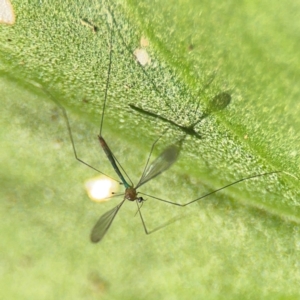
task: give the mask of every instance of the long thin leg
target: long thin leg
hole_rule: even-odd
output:
[[[163,95],[164,98],[168,100],[166,103],[166,104],[172,111],[172,108],[170,104],[168,103],[172,103],[171,99],[169,98],[167,94],[159,90],[159,89],[152,78],[149,75],[146,71],[141,64],[138,63],[138,65],[140,69],[147,78],[150,83],[152,86],[152,87],[158,95]],[[112,9],[110,5],[109,0],[106,1],[108,9],[108,10],[117,29],[119,37],[120,37],[127,51],[130,55],[133,55],[133,53],[127,44],[119,29],[118,24],[115,17]]]
[[[55,98],[48,90],[44,89],[43,89],[45,93],[49,95],[51,99],[52,99],[61,110],[65,119],[69,135],[72,146],[73,152],[76,160],[99,173],[104,175],[120,183],[119,181],[115,179],[89,164],[85,162],[85,161],[78,157],[75,145],[71,128],[67,114],[65,109]]]
[[[202,199],[220,191],[234,185],[244,181],[259,177],[274,174],[279,173],[283,173],[283,171],[272,171],[274,172],[270,172],[259,174],[258,174],[243,178],[231,183],[224,186],[193,200],[183,204],[178,203],[163,199],[146,194],[139,191],[139,194],[141,194],[154,199],[167,203],[178,206],[183,207],[191,204]]]
[[[108,92],[109,88],[110,78],[112,63],[112,55],[113,51],[112,47],[113,35],[113,26],[111,26],[110,31],[111,32],[109,42],[109,62],[107,72],[107,76],[105,90],[104,101],[102,109],[102,115],[100,123],[99,134],[100,137],[102,137],[102,131],[104,120],[105,111],[107,100]]]
[[[151,231],[147,229],[145,222],[142,215],[140,207],[138,203],[138,201],[136,201],[137,206],[139,215],[140,216],[143,227],[146,234],[148,235],[157,231],[183,218],[182,216],[176,217],[165,223],[157,227],[152,230]]]
[[[104,101],[102,109],[102,115],[100,123],[99,134],[98,139],[99,137],[100,144],[107,156],[113,166],[114,169],[123,183],[126,188],[129,187],[124,177],[120,171],[119,170],[118,165],[123,172],[131,183],[132,185],[132,182],[126,171],[124,170],[122,166],[112,152],[105,141],[102,135],[102,130],[104,122],[105,111],[107,102],[111,70],[112,66],[113,42],[113,35],[114,31],[113,24],[114,26],[113,22],[111,25],[110,32],[111,32],[109,42],[109,62],[108,66],[106,83],[105,90]],[[116,164],[117,162],[118,166]]]
[[[168,95],[168,94],[159,89],[154,81],[149,75],[141,64],[137,63],[140,69],[144,74],[145,75],[152,86],[153,90],[159,95],[161,96],[162,95],[166,100],[167,98],[166,104],[169,108],[169,109],[173,110],[172,106],[169,104],[173,102],[172,101]],[[123,36],[122,35],[112,9],[110,5],[109,0],[106,1],[108,9],[108,10],[117,29],[119,37],[120,37],[127,51],[130,55],[133,55],[132,49],[128,46]],[[199,96],[202,93],[208,88],[215,78],[216,74],[216,72],[215,71],[209,80],[203,85],[203,86],[198,93]],[[196,115],[197,112],[199,107],[199,100],[196,109],[194,113]],[[186,108],[186,104],[182,107],[181,111],[184,111]]]

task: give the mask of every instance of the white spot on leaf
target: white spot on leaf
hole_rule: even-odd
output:
[[[8,0],[0,0],[0,23],[9,24],[11,25],[15,23],[15,15],[10,1]]]
[[[133,53],[135,56],[138,62],[143,66],[150,65],[151,61],[151,59],[146,49],[149,45],[149,41],[145,37],[141,37],[140,42],[140,47],[142,48],[137,48]]]
[[[146,50],[144,49],[136,49],[134,52],[134,54],[137,60],[142,66],[147,66],[145,65],[150,64],[151,60]]]

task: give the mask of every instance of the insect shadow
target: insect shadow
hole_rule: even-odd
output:
[[[165,134],[166,130],[156,139],[152,145],[148,158],[141,177],[137,185],[134,186],[130,178],[117,159],[108,145],[102,134],[105,114],[107,104],[111,70],[113,50],[112,48],[114,32],[113,27],[111,27],[111,31],[109,44],[110,48],[109,55],[109,64],[107,70],[107,74],[104,98],[98,137],[99,142],[101,147],[119,179],[117,180],[109,175],[89,164],[80,158],[77,152],[69,119],[65,109],[47,89],[43,89],[57,105],[62,111],[68,131],[75,159],[86,166],[118,182],[124,186],[125,190],[124,194],[112,194],[109,198],[115,197],[123,195],[122,201],[115,207],[102,215],[96,223],[91,232],[90,238],[93,243],[101,241],[110,227],[116,215],[126,200],[136,202],[139,214],[146,234],[149,234],[165,226],[164,224],[150,231],[147,228],[141,212],[140,208],[144,201],[144,198],[138,195],[139,193],[137,189],[167,170],[175,163],[179,155],[181,149],[182,139],[165,148],[162,152],[153,162],[149,164],[152,153],[156,145],[161,138]]]
[[[209,100],[207,104],[205,109],[200,117],[196,119],[196,115],[199,109],[199,101],[195,110],[195,114],[194,119],[197,120],[188,126],[184,126],[177,123],[160,115],[140,107],[135,104],[129,104],[130,108],[144,115],[156,118],[172,126],[176,127],[186,134],[201,139],[202,137],[195,129],[198,124],[213,113],[223,110],[230,104],[231,100],[231,96],[229,92],[225,91],[218,94]],[[149,75],[144,66],[138,62],[136,64],[140,70],[147,79],[151,86],[158,96],[162,96],[162,98],[168,100],[164,103],[172,110],[170,103],[174,102],[170,98],[168,94],[162,90],[158,88],[153,78]],[[108,0],[107,1],[107,7],[113,23],[122,42],[128,53],[133,59],[135,58],[132,49],[128,45],[120,30],[113,10]],[[208,80],[198,92],[198,96],[199,95],[203,94],[207,88],[211,85],[216,75],[216,71],[212,73],[212,74]],[[184,111],[185,107],[181,110]]]
[[[201,139],[203,137],[199,133],[195,131],[195,127],[206,118],[212,114],[212,113],[220,111],[224,109],[229,105],[231,101],[231,97],[229,93],[223,92],[218,94],[210,100],[208,104],[206,109],[198,120],[188,126],[184,126],[179,124],[160,115],[149,111],[139,107],[133,104],[129,104],[130,108],[144,115],[152,117],[160,120],[166,123],[179,129],[184,133],[191,136]]]
[[[108,231],[121,207],[122,207],[126,200],[136,203],[139,216],[146,234],[150,234],[170,224],[166,223],[152,230],[148,230],[141,212],[141,206],[144,202],[146,197],[177,206],[183,207],[191,204],[229,187],[244,181],[264,176],[283,172],[281,171],[273,171],[249,176],[235,181],[222,187],[182,204],[150,195],[137,190],[149,181],[155,178],[170,168],[178,159],[184,138],[166,147],[158,157],[153,162],[149,164],[152,153],[156,145],[165,132],[159,137],[153,143],[145,166],[138,184],[134,186],[128,175],[121,165],[106,141],[103,136],[102,132],[108,96],[112,61],[113,50],[114,22],[112,22],[109,44],[110,49],[109,54],[109,62],[107,70],[107,75],[104,98],[98,137],[99,142],[101,147],[119,179],[116,181],[124,185],[125,190],[122,201],[116,206],[105,213],[98,219],[91,232],[90,238],[93,243],[100,242]],[[61,109],[66,122],[67,127],[74,155],[76,160],[88,167],[115,180],[115,179],[82,160],[77,153],[69,120],[65,109],[52,95],[49,91],[45,91]],[[212,102],[217,103],[219,98],[224,100],[217,105],[212,105],[205,115],[220,109],[223,105],[225,107],[230,103],[229,95],[222,93]],[[110,198],[120,196],[122,194],[112,194]],[[190,126],[190,130],[194,130],[194,126]],[[197,123],[201,122],[198,119]]]
[[[189,135],[201,139],[202,137],[195,129],[198,124],[206,118],[212,114],[223,110],[228,107],[231,102],[231,97],[230,93],[225,91],[220,93],[215,96],[207,103],[206,108],[200,117],[194,122],[188,126],[184,126],[180,125],[173,121],[153,112],[144,109],[140,107],[135,104],[129,104],[129,107],[137,112],[151,117],[156,118],[172,126],[174,126],[181,130],[185,135],[180,141],[181,145],[187,135]],[[280,173],[284,173],[290,175],[284,171],[280,170],[276,170],[274,171],[251,175],[240,179],[233,182],[197,198],[182,204],[149,195],[139,191],[139,194],[167,203],[178,206],[183,207],[191,204],[220,191],[236,184],[249,180],[256,178],[270,175]],[[164,98],[168,99],[167,104],[172,102],[168,97],[167,93],[160,91],[155,82],[150,76],[147,72],[145,68],[139,63],[136,64],[140,67],[141,72],[145,75],[153,89],[156,93]],[[132,56],[133,52],[127,44],[120,30],[112,9],[108,0],[107,3],[108,10],[112,18],[112,22],[117,29],[117,33],[122,41],[124,46],[127,50],[128,54]],[[210,80],[206,83],[200,91],[199,94],[205,91],[209,87],[211,83],[214,79],[215,73]],[[197,113],[199,106],[199,102],[196,111],[195,109],[195,114]],[[150,153],[151,156],[152,149]]]

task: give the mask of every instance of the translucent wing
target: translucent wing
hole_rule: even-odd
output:
[[[225,92],[223,92],[218,94],[209,101],[207,109],[209,113],[211,113],[219,111],[224,109],[230,104],[231,100],[231,95]]]
[[[112,223],[115,217],[122,205],[126,199],[124,199],[121,203],[112,209],[102,215],[92,230],[91,235],[91,241],[94,243],[100,242],[108,230]]]
[[[139,182],[136,187],[136,189],[150,180],[154,178],[171,167],[178,157],[180,152],[180,147],[179,145],[175,145],[173,144],[165,149],[146,169],[143,174]]]

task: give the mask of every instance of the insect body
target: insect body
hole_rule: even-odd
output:
[[[144,229],[146,234],[151,233],[147,229],[140,210],[139,203],[142,203],[144,201],[143,197],[138,197],[137,189],[163,172],[170,168],[177,159],[180,151],[180,145],[172,145],[168,147],[147,167],[147,164],[139,183],[135,186],[128,184],[123,175],[118,167],[115,159],[113,154],[102,136],[99,136],[99,140],[102,148],[105,152],[111,164],[121,180],[125,188],[125,192],[123,200],[114,208],[102,215],[92,230],[91,235],[91,241],[95,243],[100,241],[108,230],[120,208],[126,200],[132,201],[136,201],[138,209],[139,214],[141,218]],[[157,140],[152,147],[153,148]],[[150,155],[147,162],[148,163]]]

